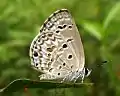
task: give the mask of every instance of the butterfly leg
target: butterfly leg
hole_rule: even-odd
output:
[[[84,74],[82,77],[81,83],[83,83],[84,78]]]
[[[81,78],[81,83],[83,83],[84,79],[84,74],[82,75],[80,75],[75,78],[74,77],[74,81],[73,79],[74,83],[79,79],[77,78]]]
[[[67,80],[68,78],[68,76],[66,76],[66,78],[65,76],[61,82],[62,83],[69,80]]]
[[[80,75],[76,77],[75,76],[70,80],[73,81],[75,83],[78,79],[78,78],[82,76]]]
[[[62,83],[65,81],[66,77],[64,78],[63,79],[61,82]]]
[[[74,74],[72,79],[70,80],[74,81],[75,84],[76,80],[78,80],[79,77],[81,79],[81,83],[83,83],[84,78],[85,74],[85,67],[82,71],[78,71],[75,73]]]
[[[74,84],[76,82],[79,77],[78,77],[74,80]]]
[[[72,72],[71,72],[69,73],[68,74],[68,75],[64,77],[62,81],[60,82],[62,83],[66,81],[67,82],[68,81],[69,82],[72,75]]]

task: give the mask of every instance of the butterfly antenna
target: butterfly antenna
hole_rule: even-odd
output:
[[[89,68],[87,68],[91,71],[95,70],[96,68],[104,66],[107,62],[108,64],[108,61],[104,60],[106,61],[103,61],[99,64],[95,65],[97,66],[92,66]]]
[[[108,62],[108,61],[105,60],[105,61],[100,62],[103,64],[98,64],[97,66],[101,67],[102,66]]]

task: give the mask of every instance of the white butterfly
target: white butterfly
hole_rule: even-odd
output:
[[[67,82],[72,81],[76,82],[77,79],[81,79],[81,82],[83,82],[84,77],[89,75],[91,71],[84,67],[85,61],[83,46],[81,40],[78,30],[73,19],[72,18],[71,14],[69,13],[67,9],[62,9],[55,12],[50,16],[48,18],[41,27],[40,32],[34,39],[31,44],[30,49],[30,53],[31,63],[34,69],[35,69],[43,73],[43,74],[39,76],[41,81],[42,80],[44,79],[47,80],[59,80],[62,82]]]

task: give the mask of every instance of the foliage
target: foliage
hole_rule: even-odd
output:
[[[23,87],[25,91],[26,88],[30,88],[28,89],[33,88],[40,88],[44,90],[47,90],[50,89],[48,90],[52,89],[57,88],[55,89],[62,88],[77,88],[86,87],[86,88],[93,85],[92,83],[87,84],[89,83],[74,83],[76,84],[72,83],[62,83],[50,81],[39,81],[27,79],[23,78],[25,79],[19,79],[15,80],[8,85],[4,88],[0,90],[0,92],[2,95],[9,94],[7,93],[12,94],[10,93],[15,92],[22,89],[23,91]],[[18,86],[20,87],[17,87]]]

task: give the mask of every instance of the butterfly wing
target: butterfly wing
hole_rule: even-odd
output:
[[[63,78],[68,75],[71,71],[82,70],[84,66],[84,52],[79,33],[74,21],[71,16],[67,9],[61,9],[63,10],[59,10],[54,13],[45,21],[40,30],[40,32],[34,39],[31,44],[30,49],[31,65],[32,63],[33,68],[39,71],[45,73],[39,77],[42,79],[54,79]]]

